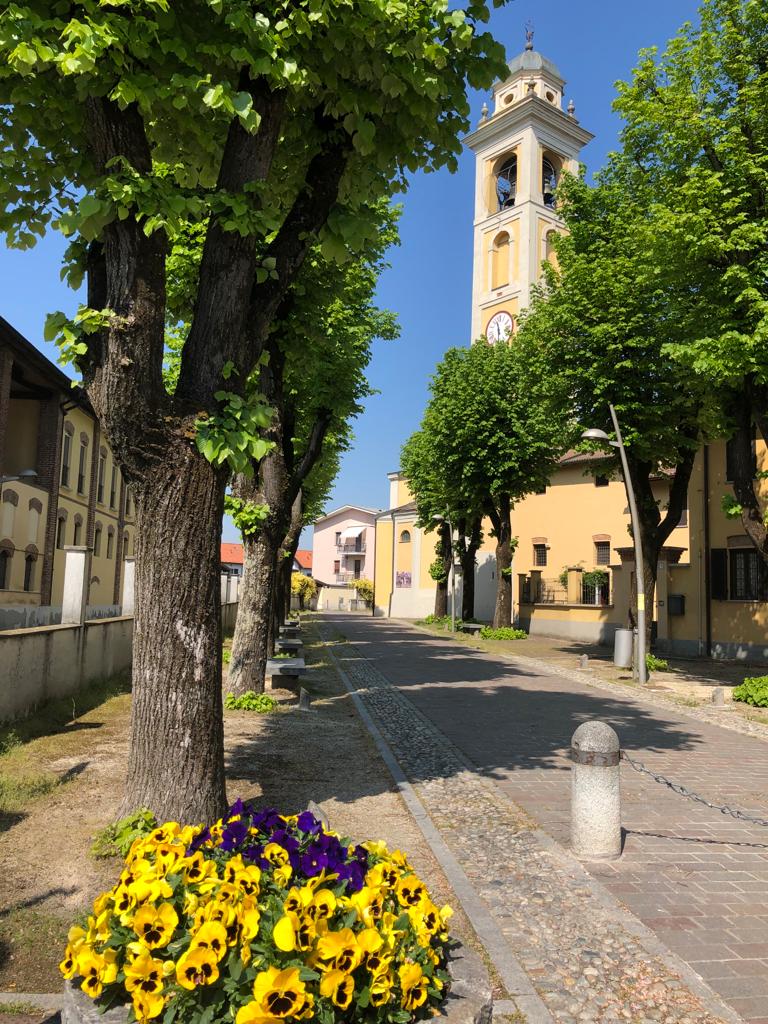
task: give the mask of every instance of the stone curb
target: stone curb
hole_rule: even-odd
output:
[[[553,1024],[554,1019],[523,969],[511,952],[502,932],[456,859],[447,846],[357,692],[332,650],[323,636],[330,660],[343,682],[391,775],[403,800],[417,823],[477,935],[487,952],[505,987],[514,998],[515,1004],[525,1016],[528,1024]],[[414,713],[422,717],[414,707]]]
[[[64,999],[62,994],[27,993],[7,991],[8,992],[0,992],[0,1013],[4,1005],[17,1004],[24,1004],[39,1010],[56,1012],[61,1009]]]

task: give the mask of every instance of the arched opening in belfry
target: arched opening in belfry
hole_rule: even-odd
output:
[[[505,231],[500,233],[494,238],[491,256],[491,289],[497,289],[509,283],[510,243],[510,235]]]
[[[496,173],[495,187],[498,210],[502,210],[514,206],[517,188],[517,157],[513,155],[504,161]]]

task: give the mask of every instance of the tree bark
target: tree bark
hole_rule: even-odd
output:
[[[451,556],[451,540],[450,529],[447,522],[442,522],[439,528],[439,533],[437,557],[442,563],[443,571],[443,579],[436,582],[434,614],[436,618],[445,618],[448,613],[448,589],[450,576]]]
[[[243,536],[244,556],[244,575],[239,594],[239,604],[228,677],[228,691],[240,695],[250,690],[260,693],[264,691],[266,668],[266,663],[270,654],[270,627],[276,570],[277,547],[272,530],[261,529],[254,536]]]
[[[187,449],[157,465],[146,478],[132,485],[136,508],[136,597],[133,650],[133,692],[129,757],[123,814],[142,806],[149,807],[160,821],[214,822],[226,808],[224,768],[221,684],[221,625],[219,547],[225,485],[223,475]]]
[[[732,486],[735,497],[741,506],[741,520],[744,530],[763,560],[768,564],[768,532],[761,503],[755,488],[754,434],[751,404],[747,401],[740,401],[734,410],[737,426],[731,441],[733,475]]]
[[[469,522],[465,520],[460,521],[459,530],[461,539],[460,552],[460,557],[462,568],[462,605],[461,616],[464,621],[470,621],[474,618],[475,608],[475,575],[476,553],[480,546],[481,530],[481,521],[478,517]]]
[[[496,599],[493,623],[494,628],[512,626],[512,582],[511,571],[513,552],[511,525],[511,503],[507,495],[502,495],[497,500],[497,505],[490,515],[496,535],[496,559],[497,581]]]

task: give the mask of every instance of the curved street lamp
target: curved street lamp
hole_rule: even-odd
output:
[[[598,428],[587,429],[581,435],[583,440],[600,441],[618,449],[629,506],[635,556],[635,568],[637,599],[637,653],[636,676],[640,685],[645,685],[647,681],[646,652],[646,637],[645,628],[646,620],[643,554],[639,519],[634,490],[628,466],[625,449],[617,417],[613,405],[608,405],[617,440],[611,440],[606,432]]]

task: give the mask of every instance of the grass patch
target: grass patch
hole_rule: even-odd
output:
[[[56,992],[60,990],[61,980],[57,963],[66,944],[71,915],[67,918],[29,908],[20,908],[0,915],[0,948],[3,954],[0,964],[0,988],[7,990],[12,980],[19,991],[31,991]],[[55,949],[56,955],[41,957],[41,950],[50,951]],[[7,1012],[6,1007],[0,1005],[0,1013]]]
[[[252,711],[263,714],[275,711],[278,706],[278,702],[268,694],[249,690],[238,697],[232,693],[227,693],[224,700],[224,707],[228,710],[241,710]]]
[[[511,627],[503,627],[495,628],[488,626],[483,626],[480,630],[480,635],[482,639],[501,640],[519,640],[528,638],[528,634],[523,630]]]
[[[43,1009],[32,1003],[21,1001],[11,1001],[13,1002],[0,1003],[0,1015],[21,1016],[34,1016],[39,1015],[45,1012]]]
[[[60,784],[61,780],[57,775],[51,772],[25,772],[15,775],[0,771],[0,814],[14,813],[24,810],[29,801],[49,793]]]

